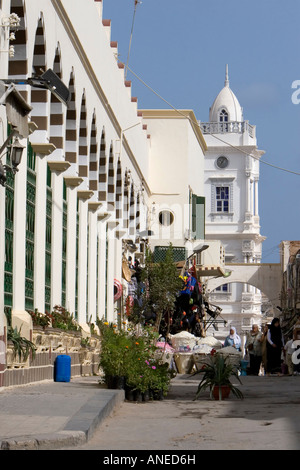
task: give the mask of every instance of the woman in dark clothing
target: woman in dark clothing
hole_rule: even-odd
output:
[[[267,374],[273,373],[280,374],[281,372],[281,357],[282,349],[284,346],[284,341],[279,319],[274,317],[271,324],[267,334]]]

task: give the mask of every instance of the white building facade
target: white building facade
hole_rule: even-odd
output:
[[[206,203],[206,240],[217,239],[221,241],[225,249],[225,260],[226,266],[230,271],[230,263],[261,263],[261,258],[263,237],[260,233],[260,226],[258,192],[259,172],[259,162],[261,155],[265,152],[258,150],[254,126],[244,119],[241,105],[229,86],[228,67],[226,67],[225,82],[224,86],[212,104],[209,114],[209,122],[201,122],[200,125],[208,148],[205,157],[205,175],[204,180]],[[223,285],[210,294],[210,301],[219,305],[223,309],[222,316],[228,323],[227,329],[221,328],[215,335],[222,337],[228,334],[229,326],[235,326],[240,333],[250,329],[252,323],[260,324],[262,296],[261,292],[249,284],[236,283],[230,284],[230,278],[224,280]]]
[[[142,118],[137,108],[137,100],[131,96],[131,83],[124,80],[124,67],[117,61],[117,44],[110,39],[110,22],[102,18],[102,1],[90,0],[85,2],[69,0],[59,1],[12,0],[4,3],[1,12],[1,80],[19,82],[16,86],[32,110],[29,117],[30,135],[21,141],[25,149],[16,176],[6,170],[6,183],[0,186],[0,241],[0,279],[1,283],[0,310],[0,336],[5,337],[6,318],[3,311],[10,310],[14,322],[28,323],[28,310],[51,311],[55,305],[64,306],[82,324],[104,317],[111,321],[115,318],[114,280],[122,281],[122,238],[134,237],[146,227],[149,187],[149,137],[143,125]],[[48,69],[52,69],[70,91],[70,100],[67,106],[48,90],[28,85],[28,77],[38,77]],[[4,141],[7,134],[5,106],[1,106]],[[20,23],[14,30],[8,25],[13,14],[18,16]],[[10,164],[7,152],[2,155],[2,163]]]

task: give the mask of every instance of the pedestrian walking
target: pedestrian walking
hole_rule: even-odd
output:
[[[274,374],[281,375],[281,358],[282,350],[284,346],[284,340],[280,324],[279,318],[274,318],[271,323],[270,327],[267,334],[267,374]]]
[[[258,375],[260,368],[262,360],[262,352],[263,334],[259,330],[258,324],[253,324],[251,330],[248,335],[246,342],[245,347],[249,354],[250,361],[249,372],[250,375]]]
[[[264,324],[262,330],[262,366],[264,370],[264,373],[268,372],[267,371],[267,338],[268,328],[269,330],[268,324]]]

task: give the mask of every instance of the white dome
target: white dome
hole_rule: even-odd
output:
[[[226,70],[225,85],[216,98],[213,104],[210,109],[209,116],[209,122],[217,122],[224,121],[220,116],[221,114],[224,116],[227,112],[228,117],[225,121],[234,121],[243,122],[243,111],[240,105],[238,100],[235,95],[232,91],[229,86],[228,73],[228,68],[226,65]],[[223,109],[224,111],[222,114]]]

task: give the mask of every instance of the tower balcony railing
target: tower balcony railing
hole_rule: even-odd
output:
[[[249,136],[253,138],[255,137],[255,126],[250,125],[248,121],[244,121],[240,122],[239,121],[217,122],[201,122],[200,120],[199,124],[203,134],[211,134],[234,133],[238,133],[242,134],[248,132]]]

